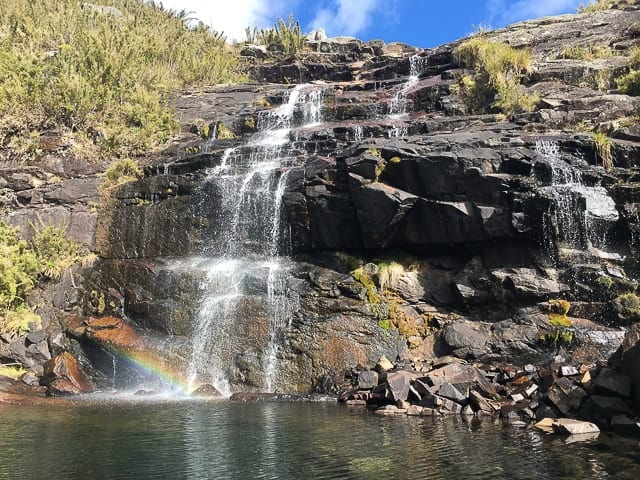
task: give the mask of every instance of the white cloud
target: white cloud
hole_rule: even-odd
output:
[[[324,28],[329,36],[352,35],[356,35],[366,29],[370,24],[378,10],[382,5],[382,0],[333,0],[330,6],[317,9],[314,18],[311,23],[311,29]]]
[[[245,28],[249,26],[256,26],[263,28],[272,25],[277,17],[286,17],[289,13],[291,8],[296,4],[298,0],[160,0],[164,7],[177,11],[185,10],[193,13],[189,16],[199,20],[208,25],[214,30],[222,32],[231,40],[242,40],[245,36]]]
[[[486,8],[488,12],[490,25],[499,26],[518,21],[569,12],[575,12],[580,4],[585,2],[585,0],[518,0],[514,2],[506,0],[488,0],[486,3]]]

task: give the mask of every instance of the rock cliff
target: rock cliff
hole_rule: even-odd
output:
[[[453,54],[461,41],[424,51],[407,45],[337,38],[308,42],[308,50],[292,58],[248,46],[243,52],[254,83],[182,91],[176,102],[184,133],[164,153],[148,158],[144,178],[120,187],[112,200],[96,209],[98,177],[85,163],[46,156],[40,169],[4,168],[0,175],[12,207],[11,222],[24,225],[37,216],[49,215],[101,257],[95,267],[67,275],[54,294],[42,295],[57,313],[50,331],[65,329],[75,340],[65,345],[100,369],[110,359],[99,352],[101,343],[86,333],[89,323],[70,325],[69,316],[120,316],[169,345],[164,351],[178,365],[188,365],[196,319],[207,302],[209,271],[199,263],[228,240],[228,225],[215,220],[225,208],[223,188],[210,177],[232,154],[247,160],[266,117],[288,102],[297,83],[316,96],[293,106],[285,157],[268,190],[280,189],[281,199],[270,215],[283,216],[277,254],[291,261],[278,286],[279,298],[287,298],[286,321],[277,333],[277,390],[300,391],[337,389],[351,368],[373,366],[382,355],[419,369],[435,357],[450,354],[469,361],[544,364],[557,354],[573,364],[603,361],[619,346],[624,332],[617,328],[640,316],[640,302],[636,296],[639,198],[636,193],[640,155],[639,99],[618,92],[616,80],[628,72],[628,59],[639,41],[640,8],[626,8],[528,21],[486,34],[488,40],[533,52],[533,68],[519,80],[522,94],[540,96],[532,111],[502,113],[489,105],[472,105],[465,93],[465,80],[475,73]],[[224,335],[225,370],[232,390],[264,390],[267,350],[275,337],[269,335],[272,287],[256,263],[243,269],[242,298]],[[60,175],[61,183],[41,185],[43,176]],[[607,55],[594,54],[595,47],[606,49]],[[601,148],[605,137],[610,157]],[[316,118],[308,106],[321,109]]]

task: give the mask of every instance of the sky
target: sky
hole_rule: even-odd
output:
[[[579,5],[588,0],[331,0],[159,0],[165,8],[190,11],[190,18],[201,20],[217,31],[222,31],[230,40],[243,40],[246,26],[263,28],[273,25],[278,18],[287,18],[291,14],[300,21],[303,31],[307,33],[318,27],[324,28],[328,36],[355,36],[363,40],[381,39],[387,42],[402,42],[425,48],[433,47],[466,36],[478,27],[497,28],[522,20],[564,13],[575,13]]]

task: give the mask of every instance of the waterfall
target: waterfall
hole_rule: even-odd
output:
[[[407,114],[407,93],[416,85],[419,80],[419,75],[423,73],[427,65],[427,58],[413,54],[410,58],[410,68],[409,75],[406,81],[390,100],[388,107],[388,118],[392,120],[401,120],[405,118]],[[388,138],[402,138],[407,136],[407,127],[394,125],[388,132]]]
[[[247,373],[243,366],[249,361],[259,364],[260,379],[252,378],[250,383],[257,389],[272,391],[278,387],[278,352],[292,315],[297,307],[298,301],[287,286],[292,264],[286,256],[289,251],[288,228],[283,220],[282,203],[289,169],[301,164],[291,139],[296,138],[295,129],[318,125],[322,120],[322,103],[324,88],[310,85],[298,85],[287,93],[281,106],[258,115],[256,133],[243,144],[225,151],[219,164],[208,171],[202,191],[214,192],[204,196],[204,201],[214,201],[213,234],[205,242],[204,257],[193,259],[189,268],[202,269],[206,274],[201,286],[204,299],[192,324],[191,351],[187,373],[191,389],[202,383],[209,383],[225,394],[231,393],[230,375],[233,369],[242,380]],[[247,358],[247,338],[260,337],[257,356]]]
[[[570,249],[585,250],[594,248],[605,249],[607,232],[613,222],[618,221],[619,215],[614,202],[604,187],[598,185],[588,186],[584,184],[582,172],[563,159],[558,145],[553,142],[541,140],[536,142],[536,151],[541,161],[549,167],[551,174],[551,184],[540,189],[553,200],[550,209],[543,214],[544,245],[549,252],[553,252],[554,238]]]

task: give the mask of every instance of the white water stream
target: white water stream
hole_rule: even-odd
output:
[[[608,225],[618,219],[619,215],[614,202],[604,187],[598,185],[588,186],[584,184],[581,171],[571,165],[563,159],[557,143],[546,141],[537,141],[536,146],[536,151],[542,159],[551,169],[551,185],[541,189],[553,198],[554,210],[546,213],[544,217],[545,225],[545,243],[551,246],[552,240],[555,236],[569,248],[581,250],[606,248],[606,234]]]
[[[427,66],[427,58],[416,55],[410,56],[410,70],[409,75],[406,81],[390,100],[388,107],[388,118],[396,121],[405,119],[407,115],[407,93],[419,82],[419,76],[423,73]],[[402,138],[407,136],[407,128],[404,124],[403,126],[393,126],[388,132],[388,138]]]
[[[289,168],[300,163],[291,141],[295,129],[318,125],[322,120],[323,87],[300,84],[289,91],[282,105],[258,117],[256,133],[244,144],[225,151],[220,164],[209,171],[206,182],[215,194],[216,207],[214,235],[207,243],[206,257],[192,259],[188,267],[206,272],[201,287],[205,298],[192,324],[191,351],[187,373],[191,389],[203,383],[211,384],[224,394],[231,393],[230,373],[238,356],[245,354],[246,335],[256,335],[264,337],[258,360],[261,373],[261,384],[255,386],[264,391],[274,391],[278,386],[278,353],[286,329],[297,306],[297,297],[286,287],[292,264],[288,258],[288,230],[283,220],[282,203]]]

